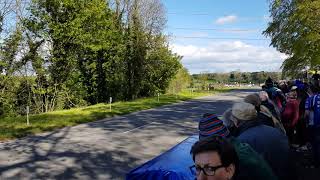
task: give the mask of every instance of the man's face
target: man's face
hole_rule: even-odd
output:
[[[195,164],[197,171],[197,180],[224,180],[231,179],[234,173],[234,167],[235,166],[231,165],[228,167],[218,167],[222,165],[220,157],[218,153],[214,151],[207,151],[209,152],[204,152],[200,153],[195,156]],[[204,172],[202,172],[206,170],[206,176]]]

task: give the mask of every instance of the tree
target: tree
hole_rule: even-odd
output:
[[[16,98],[15,93],[18,84],[16,83],[17,81],[17,77],[13,76],[13,73],[18,69],[19,69],[21,64],[16,60],[19,48],[19,44],[22,38],[21,32],[17,30],[8,37],[4,42],[0,48],[0,73],[1,71],[0,78],[0,116],[4,114],[4,113],[9,114],[13,113],[15,108],[14,107],[14,103]]]
[[[242,74],[241,72],[241,79],[243,83],[248,83],[249,82],[249,78],[247,73],[243,72]]]
[[[225,83],[229,82],[229,77],[231,76],[227,73],[217,73],[215,76],[216,81],[219,83]]]
[[[169,85],[170,81],[179,73],[182,66],[180,62],[181,57],[171,52],[168,47],[165,43],[164,37],[158,37],[159,42],[156,46],[148,51],[146,58],[147,63],[146,67],[145,78],[143,85],[142,94],[140,95],[153,95],[157,92],[165,93],[166,90]]]
[[[199,76],[200,85],[202,90],[208,90],[209,86],[208,78],[209,74],[209,72],[201,72]]]
[[[119,83],[114,83],[114,72],[121,73],[118,61],[121,53],[121,33],[115,26],[113,17],[114,15],[105,0],[96,0],[86,1],[76,0],[70,1],[66,0],[44,1],[34,0],[31,9],[32,15],[26,20],[26,25],[30,33],[34,35],[35,39],[43,39],[49,46],[49,52],[46,59],[50,62],[48,70],[50,83],[50,87],[53,87],[59,91],[63,91],[70,92],[69,89],[78,89],[80,94],[83,94],[81,89],[74,87],[82,83],[87,92],[85,99],[92,104],[100,102],[106,102],[111,94],[117,87],[110,88],[110,86]],[[74,77],[78,77],[78,82],[76,82]]]
[[[261,81],[258,76],[259,72],[253,72],[250,74],[250,78],[252,83],[260,85]]]
[[[271,45],[281,52],[287,54],[288,58],[284,62],[282,66],[284,74],[294,76],[294,74],[306,68],[306,67],[313,68],[320,63],[320,24],[319,26],[320,18],[320,1],[306,0],[302,1],[296,0],[272,0],[270,4],[270,9],[272,20],[269,24],[267,29],[263,33],[267,36],[271,37],[272,40]]]
[[[157,92],[164,92],[169,83],[170,79],[176,74],[181,65],[179,61],[180,57],[171,52],[168,47],[166,37],[162,35],[162,32],[166,19],[164,15],[163,4],[158,0],[133,0],[124,2],[127,9],[126,13],[127,17],[124,22],[126,23],[124,27],[125,34],[127,41],[125,42],[126,46],[125,70],[126,70],[126,86],[127,92],[125,96],[128,99],[134,99],[138,97],[149,96],[154,94]],[[116,1],[117,12],[126,12],[118,10],[122,8],[120,1]],[[118,16],[124,15],[122,13]]]
[[[168,85],[167,91],[171,93],[172,94],[176,94],[180,92],[190,86],[191,82],[191,77],[187,69],[185,68],[180,68],[178,72],[175,76],[170,82],[169,87]]]
[[[110,96],[116,101],[133,99],[140,97],[151,96],[158,92],[165,92],[170,82],[182,66],[180,62],[181,57],[173,53],[169,48],[167,37],[162,34],[166,19],[164,9],[160,0],[116,0],[112,1],[98,0],[32,0],[29,9],[24,9],[20,0],[15,0],[14,12],[17,18],[15,29],[1,45],[0,60],[0,78],[1,102],[2,112],[12,109],[17,113],[22,114],[24,106],[30,106],[32,113],[39,113],[89,104],[94,104],[108,101]],[[28,15],[24,15],[26,10]]]

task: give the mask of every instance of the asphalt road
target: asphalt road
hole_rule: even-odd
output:
[[[149,160],[170,148],[187,137],[197,132],[197,124],[196,120],[200,118],[203,113],[214,112],[220,115],[235,102],[241,100],[241,98],[256,90],[237,90],[232,92],[213,96],[205,97],[189,101],[138,112],[119,117],[108,118],[103,120],[71,127],[64,128],[56,131],[7,142],[0,143],[0,179],[124,179],[126,173],[133,168]]]

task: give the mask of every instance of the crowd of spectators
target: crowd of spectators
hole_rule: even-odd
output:
[[[191,150],[192,157],[195,163],[193,167],[197,179],[270,179],[291,180],[297,178],[293,160],[295,160],[293,151],[301,151],[309,149],[312,153],[312,168],[318,168],[320,164],[320,97],[319,78],[314,77],[313,82],[307,83],[298,80],[274,82],[271,78],[267,79],[260,92],[250,94],[245,97],[242,102],[234,103],[231,109],[226,109],[222,117],[209,113],[205,114],[199,122],[199,141],[194,144]]]

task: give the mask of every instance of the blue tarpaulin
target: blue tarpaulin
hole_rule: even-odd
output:
[[[195,178],[189,167],[194,164],[191,156],[190,151],[192,146],[198,139],[198,135],[193,135],[186,139],[169,150],[129,172],[126,177],[127,180],[194,180]]]

